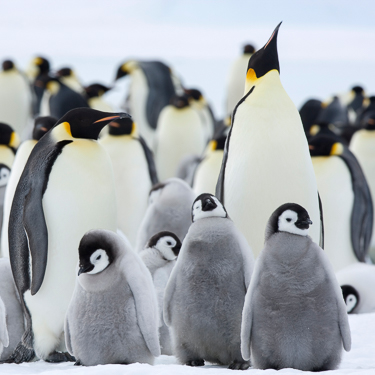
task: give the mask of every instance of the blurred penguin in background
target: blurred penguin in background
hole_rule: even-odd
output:
[[[83,86],[81,84],[74,71],[69,67],[65,67],[60,69],[55,74],[57,78],[59,78],[61,82],[73,90],[81,94],[82,94],[83,90]]]
[[[111,105],[105,101],[103,97],[105,93],[109,91],[111,88],[106,86],[99,83],[94,83],[84,88],[86,97],[86,99],[90,107],[90,108],[102,111],[110,112],[114,110],[113,109]]]
[[[315,124],[320,112],[322,108],[322,103],[320,100],[316,99],[308,99],[302,106],[299,111],[306,136],[310,136],[310,128]]]

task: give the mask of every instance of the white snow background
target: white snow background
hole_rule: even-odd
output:
[[[313,0],[304,1],[292,0],[275,1],[267,0],[119,0],[115,1],[75,0],[0,0],[0,59],[12,58],[20,68],[25,68],[32,57],[38,54],[49,57],[55,70],[66,65],[73,67],[84,84],[89,84],[97,81],[111,85],[119,64],[129,58],[160,59],[172,66],[181,77],[186,86],[200,88],[213,106],[218,118],[224,115],[225,89],[228,70],[232,62],[240,53],[243,44],[250,41],[258,48],[263,46],[278,23],[283,20],[278,39],[278,45],[282,84],[298,108],[309,97],[324,99],[335,93],[347,91],[353,84],[363,84],[369,94],[375,94],[375,22],[375,0]],[[140,364],[87,367],[75,367],[72,363],[49,364],[42,361],[19,365],[0,365],[0,374],[133,374],[152,375],[203,374],[234,374],[224,367],[207,365],[201,369],[178,365],[174,357],[160,356],[154,366]],[[344,354],[339,370],[328,372],[334,374],[375,374],[375,313],[349,316],[352,333],[352,351]],[[124,82],[106,97],[117,107],[124,96]],[[284,369],[279,372],[286,375],[302,373],[298,370]],[[250,370],[254,374],[270,374],[275,370]]]

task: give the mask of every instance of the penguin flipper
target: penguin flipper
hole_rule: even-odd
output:
[[[318,191],[319,213],[320,211],[320,236],[319,245],[323,250],[324,248],[324,228],[323,211],[323,207],[319,193]]]
[[[67,314],[65,319],[64,330],[65,339],[66,347],[68,351],[71,355],[74,355],[73,352],[71,341],[71,339],[69,327],[68,314]]]
[[[169,327],[170,327],[172,323],[172,319],[170,307],[171,302],[175,291],[176,281],[176,276],[178,271],[176,272],[177,267],[178,269],[178,264],[176,264],[171,273],[167,284],[165,290],[164,294],[163,307],[163,317],[165,324]]]
[[[148,168],[150,179],[153,185],[157,184],[159,181],[153,155],[152,151],[149,148],[145,140],[140,136],[139,135],[138,139],[143,149],[146,159],[148,166]]]
[[[0,296],[0,342],[4,347],[8,347],[9,345],[9,337],[7,328],[6,317],[6,308]],[[1,356],[1,352],[0,354]]]

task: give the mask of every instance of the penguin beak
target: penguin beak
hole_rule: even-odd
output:
[[[80,266],[78,274],[79,277],[81,275],[79,274],[90,272],[92,269],[93,271],[94,266],[91,264],[87,264],[89,265],[84,265]]]
[[[208,198],[203,202],[202,207],[202,211],[211,211],[217,207],[217,204]]]
[[[114,121],[112,120],[118,119],[131,118],[131,116],[129,114],[125,113],[121,113],[121,114],[113,116],[105,117],[94,122],[94,124],[97,123],[106,121],[107,122]]]
[[[311,218],[308,218],[304,220],[299,220],[295,222],[295,226],[300,229],[308,229],[310,224],[311,225],[314,223],[309,219]]]
[[[176,244],[174,248],[172,250],[173,252],[176,256],[176,258],[179,254],[181,248],[181,244],[179,243],[177,244]]]

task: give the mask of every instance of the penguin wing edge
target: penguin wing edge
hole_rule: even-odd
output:
[[[251,298],[249,290],[245,297],[244,307],[242,313],[241,336],[241,352],[242,356],[245,360],[249,360],[251,355],[251,340],[252,318],[252,313],[250,300]]]
[[[148,146],[145,140],[140,136],[138,138],[141,145],[143,149],[146,159],[148,166],[148,168],[150,179],[153,185],[157,184],[159,181],[157,174],[156,165],[155,167],[154,157],[152,152]]]
[[[74,356],[72,346],[70,332],[69,328],[68,313],[67,314],[65,318],[64,329],[65,341],[68,352],[73,356]]]

